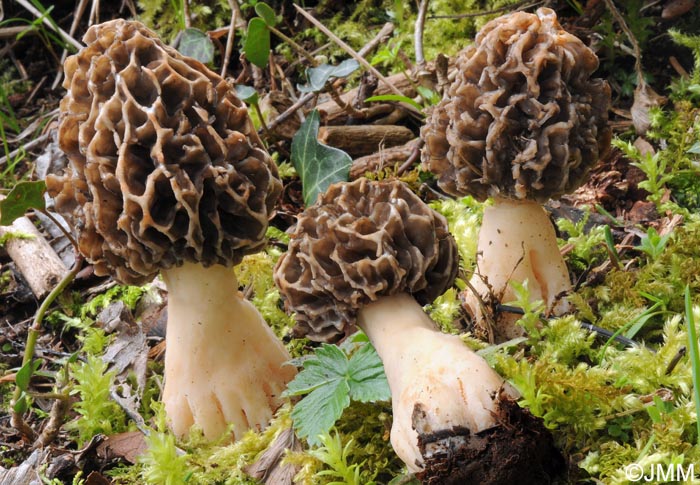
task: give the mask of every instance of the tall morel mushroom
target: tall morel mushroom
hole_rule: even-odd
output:
[[[59,143],[71,162],[63,175],[47,177],[48,192],[55,198],[56,209],[70,219],[78,234],[79,249],[94,266],[96,275],[112,275],[119,283],[139,285],[149,281],[160,272],[168,288],[168,314],[163,402],[173,431],[183,436],[194,423],[211,439],[218,438],[233,423],[236,438],[251,427],[264,427],[281,401],[279,397],[295,370],[283,364],[290,356],[254,307],[240,295],[233,268],[245,255],[263,248],[269,216],[282,187],[275,168],[249,120],[246,109],[227,82],[197,61],[184,56],[160,42],[154,34],[138,22],[117,20],[90,27],[84,38],[86,47],[66,60],[64,87],[68,90],[60,106]]]
[[[453,195],[471,195],[480,201],[493,197],[493,205],[485,209],[478,245],[477,271],[470,283],[477,293],[470,295],[468,305],[483,325],[482,302],[489,306],[515,299],[508,282],[528,280],[531,299],[542,299],[551,313],[560,314],[568,310],[568,304],[563,298],[571,287],[567,268],[558,250],[553,226],[540,204],[574,190],[582,184],[589,170],[608,148],[611,135],[607,122],[611,91],[605,80],[591,78],[598,65],[597,56],[577,38],[563,30],[552,10],[541,7],[536,14],[518,12],[500,17],[486,24],[476,37],[476,41],[458,54],[456,78],[421,130],[426,143],[422,155],[423,165],[436,174],[440,188]],[[495,339],[500,340],[520,335],[521,330],[512,325],[513,318],[496,318]]]
[[[367,334],[383,362],[392,395],[393,419],[391,442],[397,454],[412,471],[419,471],[428,483],[444,484],[547,483],[546,478],[561,465],[561,459],[542,423],[513,403],[514,390],[480,357],[472,351],[456,336],[441,333],[421,307],[441,294],[453,283],[458,266],[456,245],[448,230],[446,220],[427,206],[400,181],[376,182],[360,179],[354,182],[333,184],[316,204],[306,209],[299,217],[287,251],[277,263],[275,279],[288,308],[296,313],[298,332],[318,341],[335,341],[358,325]]]

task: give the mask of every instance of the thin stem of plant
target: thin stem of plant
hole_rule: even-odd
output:
[[[628,38],[632,46],[635,59],[635,70],[637,77],[639,86],[642,87],[646,85],[643,74],[642,65],[641,63],[642,57],[641,49],[637,40],[633,33],[627,24],[624,18],[615,5],[612,0],[605,0],[605,3],[618,24]]]
[[[235,25],[237,21],[238,15],[238,9],[234,8],[234,0],[229,0],[229,4],[232,10],[231,22],[230,22],[225,51],[222,69],[221,72],[221,77],[224,78],[226,77],[227,70],[232,50],[235,33]]]
[[[79,247],[78,243],[70,232],[66,230],[66,229],[60,221],[47,210],[40,210],[41,213],[54,223],[68,240],[75,249],[76,253],[79,251]]]
[[[64,41],[68,42],[78,49],[82,49],[83,45],[62,29],[58,26],[54,27],[54,25],[37,9],[29,2],[26,0],[16,0],[16,2],[26,9],[36,17],[42,19],[42,23],[52,30],[56,31],[59,35],[63,37]]]
[[[294,5],[295,9],[315,26],[323,33],[362,65],[363,67],[371,72],[388,87],[393,92],[398,95],[403,96],[403,93],[365,59],[347,44],[338,37],[320,22],[302,8],[295,4]]]
[[[298,53],[310,62],[312,66],[316,66],[317,64],[316,60],[304,48],[289,37],[274,27],[267,24],[267,28],[273,33],[287,43]]]
[[[63,292],[73,280],[82,267],[84,259],[78,252],[73,267],[47,296],[38,309],[35,315],[34,320],[28,331],[22,363],[23,366],[30,362],[33,358],[37,340],[41,331],[43,320],[48,310],[53,303]],[[13,408],[20,398],[21,394],[21,389],[16,385],[13,395],[12,402],[12,412],[11,421],[12,425],[24,435],[29,436],[33,438],[34,434],[24,421],[22,415]]]
[[[429,0],[421,0],[418,11],[418,14],[415,22],[414,37],[415,56],[416,62],[421,69],[424,66],[425,62],[423,47],[423,35],[426,15],[429,4]]]
[[[268,124],[268,129],[271,130],[287,119],[299,109],[316,96],[319,94],[314,92],[309,92],[304,95],[300,98],[291,106]]]

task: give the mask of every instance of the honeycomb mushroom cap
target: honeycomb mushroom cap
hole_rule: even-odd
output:
[[[552,9],[542,8],[535,14],[517,12],[500,17],[486,24],[478,34],[474,43],[460,52],[456,61],[457,73],[443,100],[434,108],[422,130],[425,145],[422,155],[423,166],[437,174],[439,187],[453,195],[471,195],[480,200],[493,196],[542,202],[573,191],[583,182],[588,171],[609,147],[611,132],[607,122],[610,103],[610,88],[604,80],[591,78],[598,65],[597,56],[576,37],[562,30]]]
[[[287,251],[278,262],[275,272],[275,279],[288,308],[296,313],[297,323],[296,332],[318,341],[335,341],[353,328],[360,307],[381,297],[405,292],[411,294],[421,304],[428,304],[453,284],[458,268],[458,252],[445,218],[430,208],[404,184],[398,181],[373,182],[363,178],[351,183],[333,184],[316,204],[307,208],[299,217]]]
[[[97,275],[111,274],[123,284],[144,284],[160,270],[181,265],[186,261],[229,266],[239,263],[243,256],[263,246],[268,220],[281,189],[276,169],[256,133],[243,103],[237,98],[231,85],[200,63],[163,44],[155,34],[139,23],[119,19],[90,27],[84,38],[86,47],[66,60],[64,87],[68,90],[60,106],[59,144],[71,162],[63,174],[46,177],[49,194],[55,198],[56,209],[67,217],[77,230],[80,250],[93,265]]]

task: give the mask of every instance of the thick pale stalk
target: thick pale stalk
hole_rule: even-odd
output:
[[[358,324],[368,336],[383,362],[392,395],[393,419],[391,441],[395,451],[412,471],[420,471],[423,460],[418,447],[418,436],[412,425],[414,408],[417,404],[422,406],[427,416],[427,427],[435,431],[464,427],[475,433],[495,426],[498,413],[497,396],[505,386],[507,393],[516,394],[483,359],[470,349],[456,336],[442,333],[411,296],[403,294],[385,297],[364,307],[358,314]]]
[[[497,303],[508,303],[516,299],[510,281],[523,282],[527,279],[531,301],[543,300],[549,313],[559,315],[569,310],[569,304],[563,297],[572,289],[566,265],[558,249],[554,228],[547,214],[539,203],[528,201],[512,201],[504,199],[495,199],[493,206],[485,208],[478,244],[477,270],[469,283],[487,306]],[[517,315],[501,313],[498,317],[492,334],[497,342],[523,335],[522,328],[516,325]],[[466,301],[480,325],[487,326],[478,297],[471,293]]]
[[[186,435],[193,424],[200,427],[208,439],[219,439],[229,423],[234,425],[234,439],[240,438],[247,429],[263,429],[281,403],[279,396],[295,372],[293,366],[282,366],[290,358],[285,348],[266,323],[255,307],[240,295],[236,278],[232,269],[217,265],[208,268],[192,263],[185,263],[182,267],[162,271],[162,275],[168,289],[168,318],[166,342],[164,403],[172,430],[179,436]]]

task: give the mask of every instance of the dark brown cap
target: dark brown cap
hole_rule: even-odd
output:
[[[86,47],[66,60],[64,86],[68,91],[61,103],[59,142],[71,161],[63,175],[47,177],[48,192],[55,198],[56,207],[76,228],[81,252],[94,264],[96,275],[111,274],[123,284],[141,284],[149,280],[161,269],[177,266],[186,261],[230,266],[239,262],[245,254],[258,250],[264,243],[268,220],[281,189],[276,168],[257,135],[244,105],[236,96],[232,86],[201,63],[163,44],[155,34],[139,23],[119,19],[90,27],[84,38]]]
[[[404,292],[412,294],[420,304],[428,304],[452,285],[458,269],[458,252],[445,218],[430,208],[404,184],[398,181],[374,182],[363,178],[351,183],[333,184],[316,204],[306,209],[299,217],[287,251],[278,262],[275,272],[275,279],[288,308],[296,313],[298,334],[320,341],[335,341],[351,328],[361,307],[382,297]]]
[[[575,190],[584,180],[591,167],[609,147],[611,131],[608,125],[608,112],[610,105],[610,88],[604,80],[590,78],[599,65],[596,55],[576,37],[562,30],[552,9],[540,8],[536,14],[517,12],[500,17],[486,24],[477,35],[475,42],[458,54],[456,78],[443,99],[432,111],[421,133],[426,142],[422,155],[424,166],[436,174],[441,188],[452,195],[472,195],[480,201],[492,196],[543,201]]]

